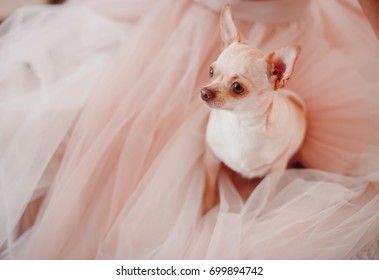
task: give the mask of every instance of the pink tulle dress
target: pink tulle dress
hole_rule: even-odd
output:
[[[291,168],[283,172],[268,175],[243,197],[227,174],[221,173],[219,179],[220,203],[203,217],[201,209],[204,178],[203,156],[205,149],[205,129],[209,112],[199,98],[199,90],[208,80],[208,66],[220,53],[219,12],[227,1],[221,0],[144,0],[96,0],[92,1],[72,1],[57,7],[37,6],[21,9],[0,26],[0,257],[7,259],[326,259],[379,258],[379,44],[356,1],[302,0],[230,1],[237,24],[250,45],[269,52],[290,43],[301,44],[302,51],[294,72],[286,88],[300,96],[307,106],[307,133],[298,156],[304,168]]]

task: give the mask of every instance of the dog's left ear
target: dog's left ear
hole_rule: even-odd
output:
[[[275,90],[284,87],[291,75],[293,71],[294,65],[300,52],[300,46],[296,45],[291,45],[279,49],[273,52],[267,56],[268,69],[269,73],[269,80]]]
[[[220,20],[220,27],[222,44],[222,48],[224,49],[234,42],[243,42],[244,40],[240,32],[237,28],[235,24],[231,13],[231,9],[230,5],[225,5],[221,13]]]

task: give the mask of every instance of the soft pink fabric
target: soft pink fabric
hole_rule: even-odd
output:
[[[199,99],[199,89],[207,80],[208,65],[218,56],[220,44],[218,18],[223,1],[173,1],[100,0],[96,1],[73,1],[62,7],[36,7],[20,10],[0,28],[0,237],[0,254],[2,258],[51,259],[125,258],[130,259],[236,258],[279,259],[337,259],[352,258],[374,241],[379,233],[379,146],[377,109],[379,104],[377,71],[379,64],[378,43],[362,13],[353,1],[308,0],[300,15],[292,12],[302,1],[286,0],[285,8],[280,8],[287,21],[278,21],[278,6],[281,1],[260,1],[259,5],[268,13],[265,19],[254,17],[254,2],[234,2],[238,24],[249,44],[268,52],[290,43],[300,43],[302,51],[291,80],[285,88],[302,97],[307,107],[307,135],[298,156],[307,168],[268,175],[244,201],[225,173],[219,176],[221,203],[205,216],[201,217],[201,201],[204,182],[202,159],[205,146],[204,131],[209,111]],[[251,18],[246,17],[246,9],[251,9]]]

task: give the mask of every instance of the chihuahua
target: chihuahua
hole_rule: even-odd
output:
[[[255,178],[260,178],[272,172],[285,170],[290,160],[296,153],[303,141],[306,126],[305,115],[305,107],[301,99],[289,91],[282,89],[291,75],[301,47],[292,45],[281,48],[267,55],[245,43],[232,18],[230,5],[226,5],[221,14],[220,25],[223,50],[215,62],[211,64],[209,71],[212,82],[201,89],[201,98],[211,110],[206,131],[206,137],[207,147],[204,158],[205,174],[205,187],[203,201],[203,211],[207,213],[219,200],[218,195],[217,180],[221,162],[233,171],[248,179]]]

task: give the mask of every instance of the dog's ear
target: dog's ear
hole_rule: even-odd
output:
[[[231,13],[231,9],[230,5],[225,5],[221,13],[220,20],[220,27],[222,44],[222,48],[224,49],[234,42],[243,42],[244,40],[242,36],[236,26],[233,20],[232,14]]]
[[[293,71],[294,65],[300,52],[300,46],[295,45],[291,45],[279,49],[273,52],[267,56],[268,69],[269,75],[269,80],[275,90],[284,87],[291,75]]]

